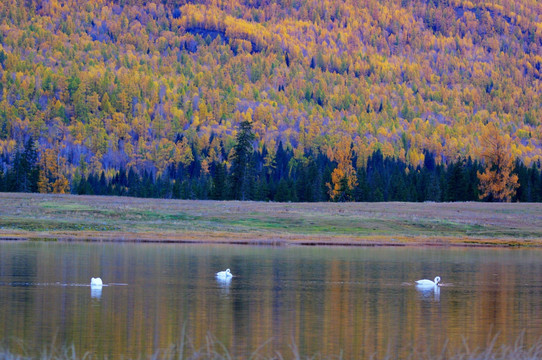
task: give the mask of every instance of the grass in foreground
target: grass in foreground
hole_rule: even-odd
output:
[[[320,360],[333,359],[344,359],[342,354],[326,357],[319,354],[308,356],[302,355],[294,344],[290,346],[291,352],[287,354],[283,354],[276,352],[272,355],[263,355],[259,352],[268,344],[265,343],[249,356],[239,357],[230,354],[224,345],[209,335],[205,344],[200,348],[194,348],[191,342],[185,337],[177,344],[165,350],[157,352],[150,356],[140,356],[136,359],[165,360],[229,360],[238,359],[261,360],[280,360],[289,359],[296,360],[309,359]],[[465,343],[462,349],[452,350],[445,347],[441,353],[437,354],[425,353],[414,351],[403,358],[411,360],[529,360],[542,359],[542,339],[532,346],[526,346],[523,342],[523,337],[519,336],[513,345],[496,346],[498,336],[493,336],[484,349],[472,349]],[[31,359],[52,360],[85,360],[102,359],[89,352],[80,355],[76,353],[74,346],[56,348],[53,344],[34,357],[24,352],[15,353],[7,349],[0,348],[0,359],[9,360],[27,360]],[[369,358],[373,360],[387,360],[398,359],[397,355],[387,355],[380,357],[375,355]]]
[[[454,245],[542,246],[542,204],[496,203],[279,203],[220,201],[197,201],[88,196],[0,193],[0,239],[42,239],[98,241],[162,241],[219,242],[268,244],[381,245],[425,244],[438,245]]]

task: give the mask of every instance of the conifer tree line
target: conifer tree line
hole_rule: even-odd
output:
[[[447,164],[437,164],[434,155],[425,150],[423,166],[414,167],[397,158],[385,157],[379,149],[366,159],[366,166],[357,166],[358,160],[355,152],[346,157],[329,157],[321,152],[313,153],[310,149],[301,156],[279,143],[272,156],[265,145],[261,151],[254,150],[252,129],[250,122],[241,122],[229,164],[217,161],[207,164],[197,157],[187,165],[180,163],[170,165],[163,173],[159,174],[154,171],[138,170],[133,167],[116,169],[112,176],[101,173],[84,173],[84,167],[80,167],[70,179],[59,172],[53,150],[39,154],[34,140],[30,138],[23,144],[19,144],[14,154],[0,159],[0,192],[44,192],[95,195],[106,195],[182,199],[243,200],[289,202],[347,201],[371,202],[386,201],[434,202],[453,201],[487,201],[496,200],[482,194],[480,188],[480,175],[485,169],[483,162],[469,158],[461,158]],[[542,202],[542,172],[540,163],[534,163],[528,168],[518,158],[513,165],[512,176],[517,177],[518,187],[509,201]]]

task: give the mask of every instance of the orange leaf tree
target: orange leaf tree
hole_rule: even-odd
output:
[[[481,138],[482,152],[481,154],[485,162],[486,167],[483,173],[478,172],[477,175],[480,181],[479,189],[481,190],[480,199],[488,199],[492,201],[509,202],[515,194],[518,187],[518,176],[512,173],[514,160],[510,151],[510,138],[501,134],[494,124],[489,124],[483,131]]]
[[[39,163],[40,169],[38,184],[38,191],[41,193],[55,193],[60,194],[69,193],[69,181],[64,175],[62,170],[65,168],[66,163],[66,159],[58,154],[58,149],[55,148],[51,149],[47,149],[41,154],[41,158]]]
[[[352,148],[350,139],[344,137],[335,147],[332,153],[332,160],[336,160],[338,164],[331,175],[332,179],[332,182],[326,184],[329,190],[330,198],[335,201],[349,201],[353,200],[353,190],[357,184],[357,177],[352,164]]]

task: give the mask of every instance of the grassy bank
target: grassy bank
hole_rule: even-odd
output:
[[[245,244],[363,245],[455,245],[542,246],[542,204],[496,203],[282,203],[195,201],[86,196],[0,193],[0,240],[34,239],[74,241],[156,241],[179,242],[223,242]]]

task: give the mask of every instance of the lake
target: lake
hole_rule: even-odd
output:
[[[535,249],[377,247],[262,247],[218,245],[22,242],[0,242],[0,343],[16,352],[21,341],[27,353],[38,352],[50,344],[73,345],[79,355],[88,351],[102,358],[137,357],[155,354],[185,339],[188,348],[200,349],[210,339],[223,345],[231,356],[246,358],[255,351],[266,357],[278,352],[288,359],[296,350],[303,356],[357,358],[382,357],[403,358],[415,352],[439,353],[445,345],[449,349],[462,348],[466,342],[471,348],[483,347],[498,333],[497,344],[512,344],[521,336],[526,345],[537,343],[542,333],[542,251]],[[432,279],[439,274],[444,285],[437,290],[418,291],[412,282],[421,278]],[[234,276],[230,283],[216,282],[214,272],[230,268]],[[105,285],[101,290],[90,289],[90,277],[101,276]]]

